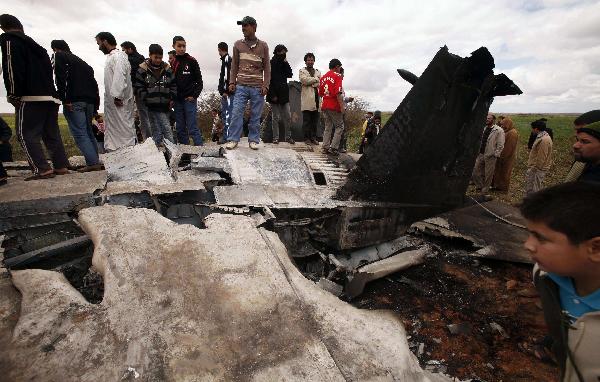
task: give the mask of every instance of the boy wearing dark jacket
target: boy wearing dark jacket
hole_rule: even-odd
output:
[[[63,112],[75,142],[85,159],[87,166],[77,171],[81,172],[96,171],[103,169],[100,162],[96,143],[92,128],[92,119],[99,108],[100,103],[98,86],[94,76],[93,68],[77,56],[72,54],[67,43],[63,40],[53,40],[50,45],[54,52],[54,63],[55,79],[59,98],[63,104]]]
[[[170,110],[177,93],[175,77],[168,63],[162,61],[163,55],[163,50],[161,46],[157,44],[151,44],[149,48],[149,58],[140,64],[135,76],[134,88],[138,96],[144,103],[147,108],[153,139],[156,145],[160,145],[166,139],[173,142],[173,136],[170,128],[169,117]]]
[[[0,16],[0,27],[4,32],[0,37],[0,43],[2,54],[2,69],[8,100],[16,109],[16,133],[28,160],[33,175],[24,179],[27,181],[39,179],[53,178],[56,174],[60,175],[68,173],[68,161],[61,138],[58,123],[58,109],[60,104],[53,82],[52,66],[46,50],[23,32],[23,26],[17,18],[11,15],[4,14]],[[40,141],[43,141],[52,160],[53,168],[49,166]]]
[[[521,206],[521,213],[527,220],[527,227],[530,234],[524,246],[529,252],[536,264],[534,268],[534,283],[541,297],[544,316],[553,341],[551,347],[560,368],[562,382],[588,382],[600,380],[600,366],[598,348],[600,341],[600,184],[583,182],[575,182],[558,185],[527,196]]]
[[[197,60],[193,57],[186,53],[186,42],[184,38],[176,35],[173,39],[173,44],[176,54],[173,66],[173,72],[175,75],[177,90],[177,94],[174,105],[176,116],[177,142],[181,144],[189,144],[189,137],[191,134],[195,146],[199,146],[203,145],[203,139],[197,125],[197,99],[202,91],[203,85],[202,75]]]
[[[275,47],[271,61],[271,76],[269,90],[267,94],[267,101],[271,104],[272,116],[273,144],[279,144],[279,121],[282,120],[284,127],[285,140],[291,144],[295,143],[291,136],[290,126],[291,120],[289,102],[289,89],[287,79],[293,76],[292,70],[286,58],[287,49],[284,45],[280,44]]]

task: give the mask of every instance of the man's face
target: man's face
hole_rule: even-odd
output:
[[[133,49],[129,48],[122,47],[122,51],[126,53],[128,55],[132,54],[133,53]]]
[[[577,141],[573,146],[574,157],[576,161],[597,164],[595,163],[600,163],[600,140],[593,136],[584,132],[577,132],[576,137]]]
[[[220,49],[218,49],[218,53],[220,57],[222,57],[226,55],[227,53],[227,51],[224,51]]]
[[[149,57],[151,61],[152,64],[156,66],[160,65],[162,63],[163,55],[164,54],[160,54],[154,53],[155,54],[150,54]]]
[[[111,53],[110,52],[108,48],[105,40],[101,40],[98,38],[96,38],[96,41],[100,51],[101,51],[105,54]]]
[[[529,236],[525,242],[524,247],[529,253],[533,261],[539,264],[540,268],[544,271],[554,273],[559,275],[572,277],[582,273],[593,264],[588,255],[588,250],[585,243],[577,245],[572,244],[565,234],[553,230],[544,223],[527,221],[527,227],[529,231]]]
[[[178,40],[180,41],[176,41],[173,45],[174,50],[176,51],[176,55],[184,55],[186,52],[186,42],[183,40]]]
[[[307,68],[312,68],[314,66],[315,60],[313,57],[308,57],[305,62]]]
[[[245,38],[253,37],[256,31],[256,25],[248,24],[243,24],[242,27],[242,32]]]
[[[380,125],[381,124],[381,120],[380,118],[376,118],[375,117],[374,122],[376,125]]]
[[[486,120],[486,126],[490,126],[492,125],[494,120],[492,115],[490,114],[488,114]]]

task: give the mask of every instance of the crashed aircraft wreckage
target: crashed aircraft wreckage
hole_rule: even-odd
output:
[[[415,381],[447,380],[444,376],[423,371],[409,350],[402,324],[389,313],[357,310],[323,290],[351,297],[361,293],[365,283],[422,261],[429,251],[428,245],[418,238],[401,236],[411,224],[461,205],[475,159],[486,114],[494,96],[521,93],[506,76],[493,76],[493,58],[483,47],[466,59],[450,54],[446,47],[441,49],[407,95],[368,151],[357,161],[349,155],[332,158],[301,144],[256,150],[241,148],[225,153],[217,147],[167,146],[168,161],[149,138],[145,143],[102,156],[107,172],[69,175],[27,184],[13,179],[0,190],[0,235],[4,235],[4,267],[0,271],[0,369],[7,380],[275,380],[358,380],[381,379]],[[177,165],[183,154],[192,154],[192,162],[182,169]]]

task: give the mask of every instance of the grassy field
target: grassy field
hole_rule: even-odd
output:
[[[530,131],[530,123],[539,118],[544,117],[548,119],[547,125],[554,130],[554,150],[553,154],[554,164],[546,176],[545,185],[548,186],[559,183],[566,175],[572,162],[571,148],[574,141],[574,135],[572,126],[577,114],[503,114],[512,118],[519,133],[519,143],[517,159],[513,173],[510,191],[506,194],[492,192],[491,194],[497,198],[513,204],[519,202],[524,194],[524,178],[528,154],[527,143]],[[68,128],[66,121],[63,116],[59,113],[59,124],[67,155],[81,155],[74,142]],[[360,141],[360,126],[352,126],[348,134],[348,151],[357,152]],[[15,160],[26,160],[14,134],[11,139]],[[14,114],[1,115],[14,131],[15,123]],[[392,113],[383,113],[383,126],[387,121]]]

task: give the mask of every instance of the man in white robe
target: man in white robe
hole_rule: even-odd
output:
[[[116,41],[113,35],[108,32],[101,32],[95,37],[100,50],[107,56],[104,73],[105,94],[104,97],[104,115],[105,125],[104,146],[105,150],[110,151],[116,150],[123,147],[135,145],[136,141],[136,136],[134,124],[134,100],[130,73],[131,69],[126,53],[118,49]]]

